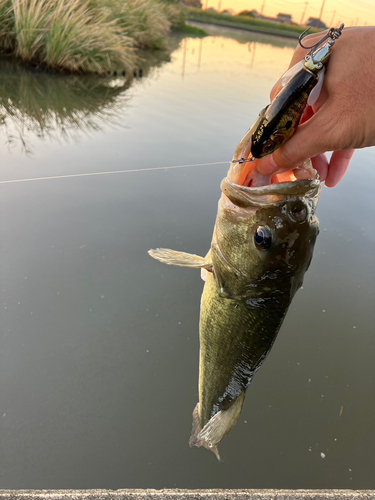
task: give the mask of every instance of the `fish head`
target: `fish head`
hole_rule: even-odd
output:
[[[251,244],[251,249],[253,257],[252,280],[259,283],[265,282],[268,286],[259,286],[262,293],[286,291],[286,285],[289,284],[289,293],[292,298],[295,293],[302,285],[304,276],[311,262],[315,241],[319,231],[319,226],[315,211],[314,201],[304,193],[283,196],[277,201],[257,210],[253,222],[249,227],[248,239]],[[303,184],[308,193],[315,183],[296,181]],[[292,191],[296,186],[290,185],[289,187]]]
[[[319,231],[319,226],[315,211],[320,192],[320,182],[317,174],[310,164],[303,167],[312,178],[281,182],[272,182],[266,186],[255,187],[240,185],[232,180],[235,169],[229,171],[228,176],[221,184],[223,194],[219,204],[219,210],[215,229],[214,242],[218,249],[212,256],[218,256],[215,268],[220,267],[220,256],[227,263],[222,274],[230,295],[263,297],[278,293],[288,294],[291,298],[302,284],[304,275],[311,262],[315,241]]]

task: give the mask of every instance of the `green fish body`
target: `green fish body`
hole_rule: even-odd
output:
[[[319,230],[315,210],[320,191],[320,182],[316,179],[305,179],[253,188],[239,185],[231,180],[232,174],[232,170],[221,184],[222,194],[220,201],[210,250],[205,258],[171,250],[162,249],[150,250],[151,256],[167,264],[202,269],[205,281],[201,302],[200,329],[199,400],[193,414],[193,427],[189,445],[208,448],[219,458],[217,445],[234,426],[241,411],[247,387],[271,349],[294,294],[301,287],[305,273],[311,261],[314,244]]]

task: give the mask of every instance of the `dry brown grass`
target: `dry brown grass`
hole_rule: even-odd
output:
[[[0,49],[6,52],[14,51],[16,44],[16,39],[13,26],[14,24],[12,5],[12,2],[9,0],[0,0]]]
[[[79,71],[87,72],[94,71],[100,73],[111,71],[113,67],[121,67],[127,70],[133,70],[136,61],[136,57],[133,40],[122,31],[115,20],[110,20],[103,9],[91,10],[88,3],[81,0],[72,0],[68,2],[64,0],[57,0],[55,9],[51,15],[48,32],[45,44],[45,61],[50,68],[57,69],[62,67],[74,72]]]
[[[136,49],[140,47],[157,48],[163,47],[172,23],[176,24],[181,22],[181,9],[175,4],[168,4],[155,0],[0,0],[0,50],[12,52],[23,61],[57,70],[72,72],[94,72],[103,74],[120,68],[130,72],[134,69],[137,59]]]

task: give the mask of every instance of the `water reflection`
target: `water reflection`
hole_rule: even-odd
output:
[[[2,79],[0,101],[2,114],[1,119],[2,130],[9,145],[20,145],[26,153],[32,153],[32,146],[28,139],[28,133],[32,133],[41,138],[49,137],[53,139],[62,138],[66,140],[77,138],[78,132],[88,133],[94,130],[100,130],[102,122],[118,125],[116,109],[116,103],[119,95],[123,93],[129,86],[125,78],[121,79],[100,79],[96,77],[80,77],[76,76],[64,77],[59,76],[53,77],[38,74],[22,69],[15,69],[8,63],[11,68],[10,75]]]
[[[199,71],[204,67],[212,70],[214,66],[217,71],[221,72],[220,62],[227,64],[228,60],[232,60],[232,64],[236,66],[240,64],[252,69],[256,66],[256,61],[255,56],[258,48],[258,69],[264,69],[264,63],[273,60],[275,56],[275,47],[282,49],[286,49],[289,55],[289,49],[295,46],[295,41],[290,39],[277,37],[271,38],[260,34],[237,30],[223,28],[212,26],[204,26],[213,36],[202,39],[184,39],[178,52],[181,52],[181,76],[184,77],[187,73]]]
[[[7,58],[1,59],[0,84],[0,134],[4,137],[9,149],[18,148],[29,155],[33,153],[33,136],[42,139],[73,141],[78,140],[82,134],[88,134],[102,130],[105,126],[124,127],[123,111],[129,104],[131,96],[128,90],[140,78],[154,78],[163,64],[171,61],[171,53],[177,61],[181,56],[181,78],[192,72],[209,71],[221,72],[222,60],[231,60],[237,74],[240,66],[254,69],[256,65],[255,57],[258,45],[258,69],[264,72],[263,61],[268,59],[274,45],[285,48],[294,43],[289,40],[275,38],[271,47],[268,38],[262,35],[234,30],[228,30],[211,26],[210,30],[215,36],[204,38],[184,38],[180,35],[172,35],[166,51],[150,51],[142,53],[140,61],[140,71],[135,75],[111,75],[107,77],[64,75],[53,75],[27,68]],[[214,43],[218,40],[220,44]]]
[[[134,82],[143,77],[152,77],[159,67],[170,60],[171,53],[179,44],[178,36],[170,39],[168,50],[162,51],[148,51],[141,54],[139,69],[134,75],[115,74],[104,77],[93,75],[78,76],[74,75],[53,75],[27,68],[9,59],[1,59],[0,84],[0,131],[9,147],[20,147],[27,155],[33,152],[31,134],[43,139],[62,140],[69,141],[78,139],[80,135],[102,130],[104,126],[123,127],[123,112],[130,98],[128,90]]]
[[[249,42],[248,45],[248,49],[251,54],[252,55],[250,64],[250,68],[253,68],[254,64],[256,50],[256,46],[257,46],[256,42]]]
[[[191,56],[194,56],[196,49],[197,43],[198,45],[197,51],[198,55],[198,59],[197,64],[198,72],[201,68],[202,62],[204,39],[196,40],[192,39],[190,40],[184,39],[182,43],[182,71],[181,75],[184,77],[186,69],[186,59],[188,51],[188,42],[190,42],[189,53],[190,51]],[[248,41],[247,44],[248,51],[251,55],[251,59],[249,67],[253,69],[257,43],[256,41]],[[221,44],[220,49],[222,50],[226,48],[225,42],[225,38],[222,39],[224,40]],[[211,43],[215,43],[215,37],[213,37]]]

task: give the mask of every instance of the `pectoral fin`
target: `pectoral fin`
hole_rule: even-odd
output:
[[[153,249],[148,251],[149,255],[155,259],[165,264],[170,265],[182,267],[186,267],[199,269],[205,269],[208,271],[212,271],[212,264],[209,260],[209,253],[205,258],[192,254],[161,248]]]

